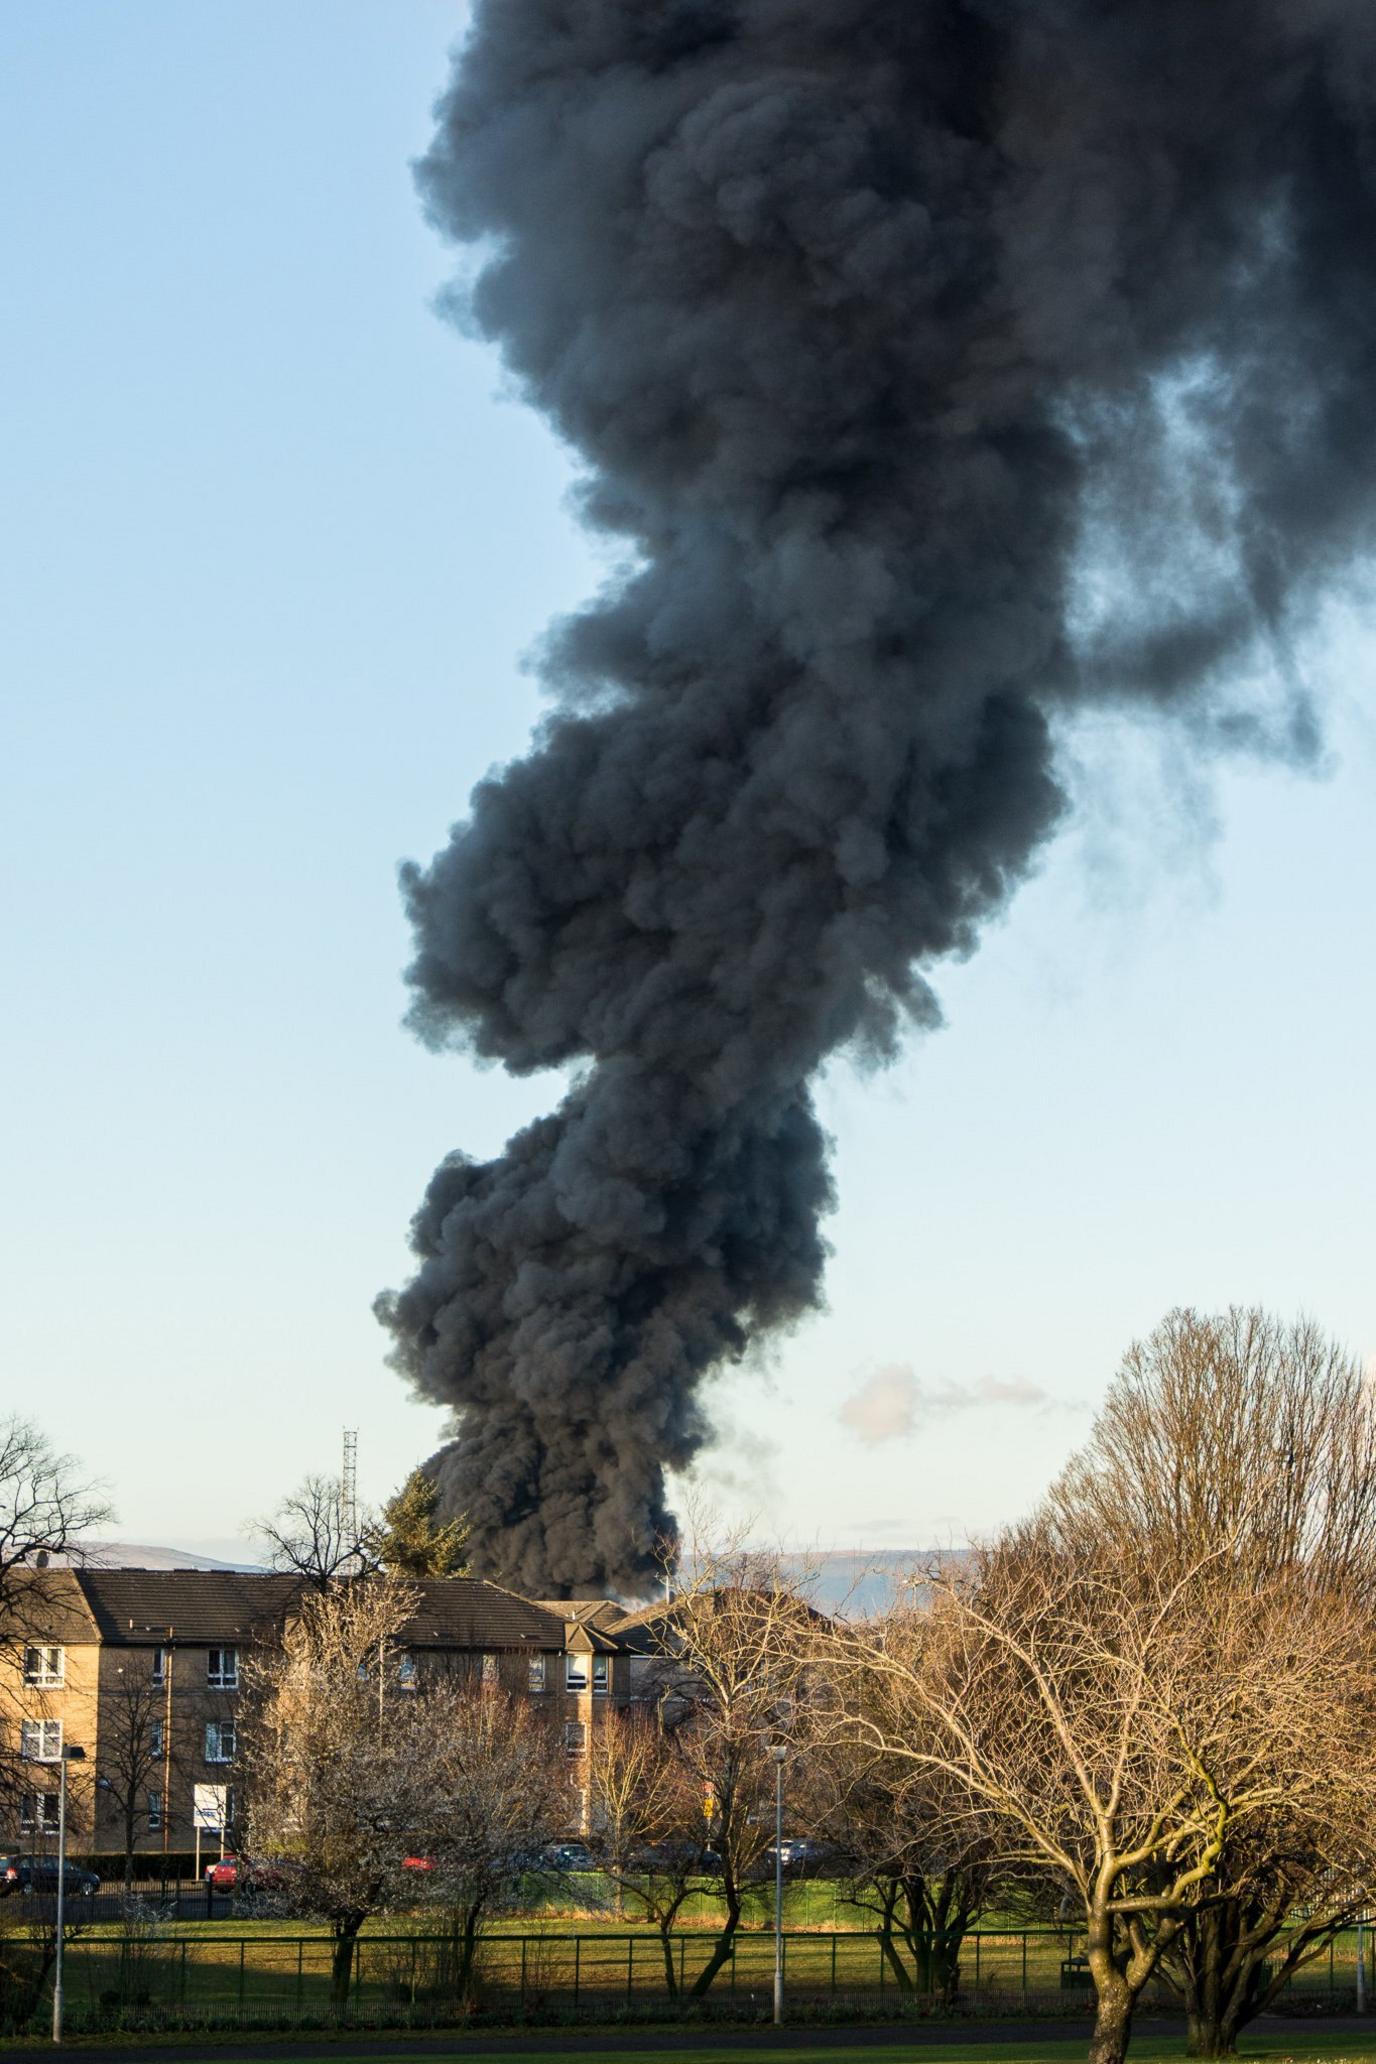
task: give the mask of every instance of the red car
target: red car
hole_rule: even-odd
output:
[[[238,1882],[238,1859],[227,1855],[209,1864],[205,1871],[205,1880],[210,1890],[228,1892],[236,1889]]]

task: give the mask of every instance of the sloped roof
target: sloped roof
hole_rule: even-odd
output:
[[[91,1611],[71,1571],[67,1568],[48,1566],[32,1569],[12,1568],[6,1578],[6,1602],[7,1634],[16,1639],[72,1645],[96,1642],[99,1634]]]
[[[270,1638],[290,1615],[306,1587],[298,1576],[220,1571],[83,1570],[72,1574],[104,1641],[117,1646],[148,1646],[165,1639],[191,1644]],[[482,1580],[457,1577],[419,1581],[420,1605],[399,1636],[408,1647],[471,1650],[536,1649],[563,1651],[564,1621],[517,1595]]]
[[[281,1625],[301,1592],[300,1580],[290,1576],[204,1570],[146,1571],[127,1569],[83,1569],[73,1573],[105,1642],[119,1646],[148,1646],[169,1637],[178,1642],[219,1642],[270,1634]]]
[[[564,1620],[530,1600],[486,1580],[456,1577],[418,1582],[422,1602],[401,1636],[412,1647],[451,1647],[476,1650],[533,1649],[563,1651],[565,1640]]]

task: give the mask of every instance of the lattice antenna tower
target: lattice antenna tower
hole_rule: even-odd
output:
[[[340,1484],[341,1500],[341,1516],[350,1541],[357,1539],[358,1525],[357,1454],[358,1429],[345,1427],[343,1433],[342,1463]]]

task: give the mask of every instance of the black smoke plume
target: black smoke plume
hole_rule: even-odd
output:
[[[583,461],[585,520],[626,541],[626,571],[547,643],[553,712],[527,757],[481,783],[445,851],[403,879],[417,940],[412,1021],[420,1036],[525,1070],[574,1069],[569,1095],[490,1164],[447,1158],[415,1222],[416,1276],[379,1305],[405,1375],[456,1413],[456,1438],[436,1462],[448,1503],[471,1514],[476,1565],[537,1593],[641,1588],[670,1522],[663,1483],[704,1441],[703,1375],[817,1303],[831,1187],[809,1080],[839,1048],[879,1058],[936,1011],[923,968],[969,949],[1057,821],[1056,724],[1090,701],[1174,712],[1200,741],[1313,745],[1289,653],[1316,601],[1372,539],[1376,402],[1376,13],[1367,0],[479,0],[419,178],[433,222],[476,254],[461,312]],[[1264,663],[1285,707],[1251,697]]]

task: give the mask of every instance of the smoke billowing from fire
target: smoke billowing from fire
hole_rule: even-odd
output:
[[[472,1515],[476,1566],[536,1592],[638,1589],[670,1524],[663,1483],[703,1442],[702,1376],[818,1300],[831,1182],[808,1082],[838,1048],[881,1057],[936,1012],[922,967],[971,946],[1059,818],[1053,727],[1086,702],[1150,705],[1227,744],[1266,729],[1228,682],[1252,678],[1260,640],[1276,673],[1303,612],[1372,539],[1376,328],[1376,11],[1355,0],[601,0],[481,0],[419,178],[434,223],[479,254],[467,316],[586,464],[586,520],[627,541],[627,573],[549,639],[545,672],[558,704],[528,757],[481,784],[446,850],[403,880],[416,937],[414,1027],[520,1071],[577,1068],[567,1100],[483,1166],[455,1153],[438,1170],[415,1225],[416,1276],[378,1306],[416,1389],[455,1408],[458,1436],[436,1463],[449,1502]],[[1296,690],[1279,728],[1296,751],[1313,740]]]

